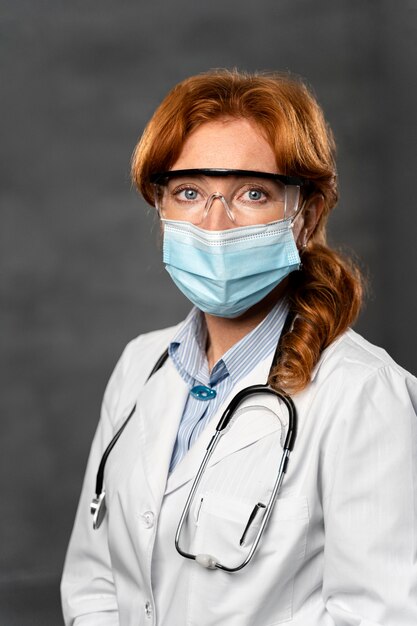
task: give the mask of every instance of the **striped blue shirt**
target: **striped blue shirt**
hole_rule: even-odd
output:
[[[204,385],[216,390],[216,396],[209,400],[199,400],[190,394],[187,398],[176,439],[170,466],[171,472],[186,453],[239,380],[249,373],[259,362],[274,352],[282,330],[288,310],[288,302],[284,299],[277,303],[264,320],[254,329],[228,350],[209,372],[206,351],[207,330],[203,313],[194,307],[178,330],[168,348],[169,354],[177,370],[191,390],[196,385]]]

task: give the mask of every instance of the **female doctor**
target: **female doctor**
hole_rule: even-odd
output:
[[[301,81],[281,75],[217,71],[189,78],[175,87],[156,110],[133,154],[133,178],[144,198],[158,210],[163,236],[164,263],[174,282],[195,306],[179,326],[141,335],[127,346],[109,381],[91,453],[61,583],[65,624],[96,626],[273,626],[284,622],[295,626],[417,626],[417,419],[417,381],[386,354],[350,329],[361,307],[361,285],[358,271],[326,244],[326,221],[338,198],[332,136],[316,101]],[[204,457],[224,411],[232,417],[208,458]]]

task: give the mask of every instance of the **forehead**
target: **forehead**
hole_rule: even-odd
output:
[[[185,141],[179,157],[170,169],[211,168],[244,169],[271,172],[278,172],[274,151],[265,137],[261,129],[254,121],[241,118],[237,119],[227,118],[204,123],[191,132]]]

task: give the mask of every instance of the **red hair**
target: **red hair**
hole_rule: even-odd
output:
[[[362,302],[362,285],[359,270],[329,247],[326,242],[326,223],[330,210],[335,206],[338,196],[336,170],[334,157],[335,147],[332,133],[315,98],[302,81],[286,74],[270,73],[249,74],[236,71],[218,70],[191,77],[176,85],[165,98],[152,117],[135,149],[132,159],[132,178],[147,202],[153,204],[153,190],[149,180],[151,173],[169,170],[179,156],[187,136],[195,129],[206,122],[226,118],[247,118],[257,124],[274,150],[279,171],[285,174],[304,177],[311,181],[307,194],[320,193],[324,199],[324,210],[302,256],[302,271],[291,274],[290,287],[290,299],[292,311],[296,316],[292,330],[283,338],[280,363],[272,374],[270,383],[290,393],[300,391],[308,384],[312,371],[322,351],[356,319]]]

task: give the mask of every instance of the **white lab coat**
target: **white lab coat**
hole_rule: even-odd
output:
[[[63,608],[66,624],[97,626],[273,626],[284,622],[296,626],[417,626],[417,380],[393,362],[387,354],[350,330],[324,352],[307,389],[293,397],[298,413],[298,436],[278,502],[253,562],[236,574],[208,570],[179,556],[174,547],[174,533],[193,478],[222,409],[167,479],[170,458],[188,389],[170,360],[145,384],[148,375],[159,355],[165,350],[176,329],[169,329],[141,336],[128,345],[111,378],[104,399],[101,419],[94,439],[74,529],[68,551],[62,583]],[[266,494],[280,457],[280,441],[287,417],[276,399],[265,397],[249,400],[253,408],[241,414],[220,444],[210,464],[186,529],[187,547],[200,552],[216,551],[215,556],[228,565],[240,558],[239,538],[253,504]],[[108,514],[102,526],[94,532],[89,508],[101,454],[136,401],[137,410],[108,458],[105,479]],[[266,380],[271,361],[270,357],[258,365],[233,391]],[[269,406],[279,417],[270,420]]]

